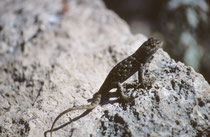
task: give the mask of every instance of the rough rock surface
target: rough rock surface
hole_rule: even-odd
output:
[[[52,0],[38,0],[34,1],[28,0],[8,0],[6,1],[0,1],[0,136],[3,137],[11,136],[16,137],[22,136],[31,137],[43,136],[44,131],[49,129],[55,117],[65,109],[75,105],[85,104],[99,88],[108,73],[115,64],[135,51],[147,38],[142,35],[132,35],[127,24],[111,11],[107,10],[102,2],[98,0],[74,0],[69,2],[69,10],[64,14],[58,14],[63,5],[60,0],[50,1]],[[74,136],[78,137],[85,136],[190,136],[209,136],[210,132],[209,113],[210,87],[203,77],[191,68],[170,58],[166,52],[159,50],[155,55],[151,63],[147,64],[145,78],[146,89],[139,86],[137,74],[124,83],[128,95],[134,96],[135,100],[129,104],[119,103],[115,98],[111,98],[108,104],[98,107],[83,117],[54,132],[53,136]],[[69,122],[69,118],[74,118],[82,114],[85,111],[74,111],[64,116],[57,122],[56,127],[64,123]]]

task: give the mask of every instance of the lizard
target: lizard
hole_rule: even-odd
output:
[[[145,72],[142,70],[144,65],[149,62],[150,62],[154,54],[162,45],[162,41],[159,40],[154,38],[150,38],[142,44],[134,53],[120,62],[112,68],[102,85],[97,93],[94,94],[92,100],[91,104],[72,107],[67,109],[59,114],[55,119],[52,124],[51,129],[45,132],[45,137],[47,132],[50,132],[50,136],[52,137],[52,132],[55,124],[58,119],[65,114],[71,111],[76,110],[84,109],[91,110],[93,109],[101,103],[101,99],[105,97],[106,95],[111,89],[116,88],[119,90],[120,96],[121,99],[126,101],[126,102],[130,101],[130,98],[126,97],[123,93],[122,88],[122,83],[139,70],[139,74]],[[142,77],[143,74],[138,75]]]

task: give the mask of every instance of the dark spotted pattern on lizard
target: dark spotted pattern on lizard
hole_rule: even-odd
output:
[[[53,128],[56,122],[61,116],[70,111],[74,110],[85,109],[89,110],[93,109],[100,103],[102,98],[104,98],[109,91],[114,88],[120,88],[120,84],[127,80],[127,79],[135,73],[140,69],[141,69],[144,64],[150,61],[154,53],[161,47],[162,43],[161,41],[153,38],[150,38],[140,46],[135,53],[118,63],[110,72],[99,90],[93,97],[93,100],[91,104],[89,105],[76,106],[68,109],[59,114],[55,119],[52,125],[50,130],[45,132],[45,136],[47,132],[51,132],[51,137],[52,135]],[[121,90],[120,92],[122,99],[129,99],[125,97],[124,96]]]

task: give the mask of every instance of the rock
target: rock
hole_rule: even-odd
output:
[[[93,94],[97,92],[109,72],[115,64],[134,52],[147,38],[142,35],[132,35],[129,28],[126,23],[111,11],[107,10],[102,2],[97,0],[69,1],[69,9],[64,13],[60,13],[63,3],[60,1],[51,2],[50,0],[41,1],[43,0],[29,1],[30,0],[15,1],[9,0],[0,2],[0,37],[1,41],[0,48],[0,68],[0,136],[27,136],[32,137],[43,136],[44,132],[50,128],[55,117],[64,110],[75,105],[88,104],[87,100],[91,98]],[[159,50],[155,55],[151,63],[146,65],[145,82],[146,88],[139,86],[137,74],[128,79],[124,84],[129,96],[134,96],[135,100],[129,104],[125,104],[116,100],[118,98],[111,98],[109,103],[98,107],[64,127],[54,132],[53,136],[136,136],[209,136],[209,97],[210,87],[203,77],[191,68],[179,62],[177,64],[164,50]],[[74,111],[64,116],[56,123],[55,127],[68,122],[70,118],[74,119],[81,115],[84,111]]]

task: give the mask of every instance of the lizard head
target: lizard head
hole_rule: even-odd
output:
[[[161,49],[162,43],[162,41],[154,38],[150,38],[142,44],[138,50],[134,53],[136,55],[134,56],[141,57],[150,56],[154,54],[160,47]]]

